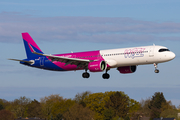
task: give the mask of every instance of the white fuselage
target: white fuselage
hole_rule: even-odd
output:
[[[120,49],[102,50],[101,49],[100,53],[104,59],[111,68],[123,66],[140,65],[147,64],[160,63],[169,61],[173,59],[174,59],[175,55],[173,52],[169,51],[166,47],[160,46],[142,46],[142,47],[124,48]],[[159,50],[161,50],[162,49],[161,53]],[[163,51],[164,50],[166,51]]]

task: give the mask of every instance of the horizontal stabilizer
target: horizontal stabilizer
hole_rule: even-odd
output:
[[[15,59],[7,59],[10,60],[16,61],[25,62],[31,64],[35,63],[32,61],[28,61]]]

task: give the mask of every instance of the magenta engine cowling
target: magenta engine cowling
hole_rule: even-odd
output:
[[[105,70],[107,66],[106,62],[104,61],[92,61],[94,62],[90,62],[88,65],[88,67],[89,71],[94,72],[100,72]]]
[[[125,74],[130,73],[134,73],[136,70],[136,66],[125,66],[123,67],[118,67],[117,69],[120,73]]]

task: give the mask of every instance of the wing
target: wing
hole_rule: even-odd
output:
[[[36,52],[32,52],[35,54],[48,57],[49,60],[50,58],[52,62],[55,61],[65,63],[65,66],[70,64],[73,65],[77,65],[77,68],[86,68],[87,67],[89,62],[93,62],[91,60],[79,59],[75,58],[71,58],[59,56],[50,55],[38,53]]]
[[[55,61],[65,63],[65,66],[70,64],[71,65],[77,65],[77,68],[85,68],[83,69],[87,68],[87,67],[90,61],[91,63],[93,60],[80,59],[76,58],[72,58],[60,56],[51,55],[39,53],[36,52],[30,44],[31,50],[32,48],[32,53],[39,55],[48,57],[49,60],[50,58],[52,62]]]

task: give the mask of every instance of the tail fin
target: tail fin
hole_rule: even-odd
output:
[[[43,55],[43,53],[36,43],[34,41],[30,35],[28,34],[30,33],[25,32],[27,33],[22,33],[22,36],[25,48],[27,57],[29,59],[34,59],[39,57],[41,56],[33,53],[31,52],[33,52],[32,48],[39,53],[42,53]]]

